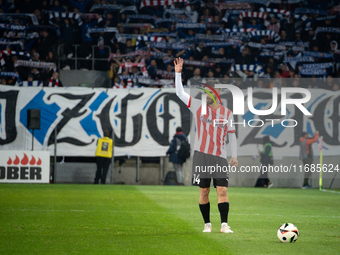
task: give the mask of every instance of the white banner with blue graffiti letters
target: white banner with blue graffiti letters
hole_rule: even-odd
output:
[[[41,128],[34,131],[34,149],[48,151],[54,156],[55,128],[57,132],[57,156],[94,156],[98,137],[102,137],[103,130],[107,129],[115,135],[115,147],[114,151],[116,156],[130,155],[135,156],[164,156],[175,133],[176,127],[182,126],[184,133],[189,134],[190,130],[190,112],[176,95],[175,89],[123,89],[119,90],[99,88],[79,88],[75,87],[61,88],[48,88],[0,86],[0,150],[31,150],[32,142],[32,130],[27,129],[27,109],[40,109],[41,119]],[[334,92],[321,89],[310,89],[311,99],[302,105],[313,114],[307,117],[294,104],[287,104],[287,115],[281,115],[281,93],[278,89],[278,104],[274,113],[268,116],[259,116],[249,111],[247,103],[248,94],[247,90],[242,90],[245,98],[244,114],[240,115],[233,114],[236,123],[236,131],[239,156],[253,155],[257,153],[257,145],[262,143],[262,138],[268,134],[273,142],[273,150],[276,155],[299,157],[299,139],[303,130],[313,135],[317,129],[324,138],[324,155],[340,155],[340,92]],[[272,102],[272,89],[255,89],[253,93],[253,104],[255,109],[264,110],[271,108]],[[221,90],[221,99],[223,104],[232,109],[232,96],[230,92]],[[295,124],[291,121],[281,122],[287,119],[293,119],[297,121],[296,127],[284,127]],[[297,93],[286,95],[290,98],[300,98]],[[317,142],[313,147],[316,155]]]

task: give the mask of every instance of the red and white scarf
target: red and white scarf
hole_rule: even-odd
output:
[[[53,86],[53,77],[51,77],[49,82],[48,86],[51,87]],[[57,87],[58,87],[59,83],[59,81],[57,78],[55,81],[55,85],[54,86]]]

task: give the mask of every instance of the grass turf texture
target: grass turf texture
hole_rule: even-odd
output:
[[[314,190],[285,189],[228,188],[230,204],[229,223],[234,234],[219,234],[220,220],[217,204],[217,197],[214,188],[210,197],[213,233],[202,233],[204,224],[198,206],[198,188],[181,186],[136,186],[104,185],[36,185],[0,184],[0,254],[206,254],[338,254],[340,247],[340,193],[333,193]],[[297,226],[300,232],[300,236],[296,243],[281,243],[276,236],[277,228],[285,222],[291,222]]]

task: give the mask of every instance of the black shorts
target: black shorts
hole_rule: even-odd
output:
[[[196,166],[216,166],[214,165],[224,166],[228,167],[228,164],[227,159],[220,157],[203,153],[201,152],[195,151],[194,154],[192,162],[192,183],[194,186],[198,186],[202,188],[206,188],[210,187],[211,179],[213,179],[213,184],[216,189],[216,186],[228,187],[229,177],[229,176],[228,172],[218,174],[217,178],[211,177],[210,178],[210,174],[197,174],[197,171],[195,171]]]

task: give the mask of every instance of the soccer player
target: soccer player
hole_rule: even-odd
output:
[[[195,136],[193,162],[193,170],[197,166],[228,166],[226,146],[226,134],[228,134],[229,141],[232,156],[229,162],[230,166],[238,167],[237,154],[237,144],[235,132],[235,126],[231,125],[233,118],[232,112],[227,108],[221,105],[217,99],[217,95],[211,91],[211,89],[206,88],[214,97],[216,102],[209,96],[206,97],[207,106],[205,115],[201,117],[201,100],[193,98],[184,91],[181,79],[181,74],[183,67],[183,61],[180,57],[174,61],[175,67],[175,75],[176,95],[183,101],[193,114],[197,130]],[[221,233],[233,233],[228,224],[229,200],[228,202],[227,190],[229,178],[227,173],[225,178],[213,178],[213,184],[216,189],[218,197],[218,207],[221,218]],[[211,178],[202,178],[195,180],[199,187],[199,207],[205,223],[203,232],[212,232],[212,225],[210,221],[210,208],[209,197]],[[215,119],[219,120],[223,119],[228,121],[226,125],[215,125]],[[210,80],[205,83],[212,87],[218,82]],[[219,88],[214,90],[219,94]]]

